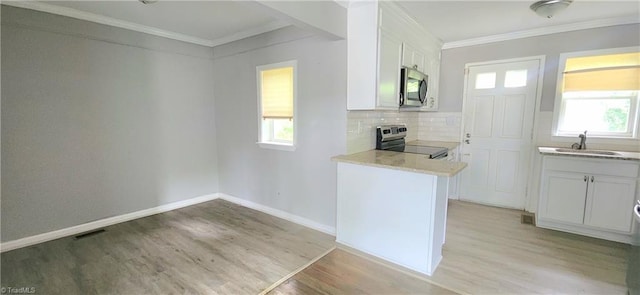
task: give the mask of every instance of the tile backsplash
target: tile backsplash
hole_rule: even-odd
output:
[[[425,140],[458,142],[461,140],[462,116],[462,112],[419,112],[418,129],[418,139]]]
[[[375,149],[375,128],[380,125],[389,124],[406,124],[408,130],[406,140],[409,141],[418,140],[459,141],[462,113],[417,112],[395,111],[349,111],[347,115],[347,153],[350,154]]]

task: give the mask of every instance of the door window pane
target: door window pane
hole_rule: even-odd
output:
[[[496,73],[494,72],[491,72],[487,73],[481,73],[476,76],[475,87],[475,89],[490,89],[495,88],[496,77]]]
[[[527,71],[526,69],[524,70],[511,70],[506,72],[504,87],[509,88],[523,87],[526,86],[527,82]]]

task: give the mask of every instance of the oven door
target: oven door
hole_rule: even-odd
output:
[[[428,90],[428,76],[414,69],[403,67],[401,70],[401,83],[400,106],[415,106],[420,107],[425,103]]]

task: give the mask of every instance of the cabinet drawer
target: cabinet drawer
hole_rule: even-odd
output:
[[[544,170],[551,170],[568,171],[589,174],[594,174],[625,177],[637,178],[639,173],[639,163],[634,161],[612,160],[588,158],[553,156],[544,156]]]

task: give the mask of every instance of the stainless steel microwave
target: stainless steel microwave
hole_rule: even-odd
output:
[[[429,84],[428,86],[429,76],[413,68],[406,67],[402,67],[400,73],[400,94],[399,103],[400,107],[421,107],[426,102]]]

